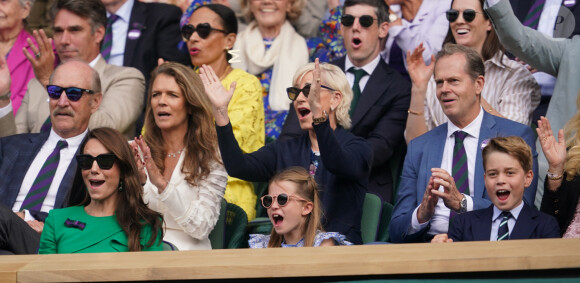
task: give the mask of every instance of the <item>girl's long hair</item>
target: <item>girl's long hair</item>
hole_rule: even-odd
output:
[[[323,231],[321,223],[322,209],[318,194],[318,187],[313,177],[309,174],[307,170],[301,167],[291,167],[275,175],[269,182],[269,186],[273,183],[283,181],[289,181],[295,183],[297,186],[296,194],[305,199],[313,203],[313,208],[310,214],[306,215],[306,220],[303,228],[304,246],[309,247],[313,246],[317,231]],[[283,236],[276,233],[275,229],[272,229],[269,242],[267,247],[280,247],[283,240]]]

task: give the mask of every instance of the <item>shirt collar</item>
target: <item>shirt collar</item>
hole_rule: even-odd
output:
[[[128,23],[130,19],[131,14],[134,4],[134,0],[127,0],[116,12],[115,14],[122,20]],[[107,17],[109,17],[111,13],[107,12]]]
[[[378,66],[381,58],[379,53],[373,60],[366,65],[359,69],[362,69],[366,71],[369,75],[373,73],[374,69]],[[345,71],[349,70],[352,66],[358,69],[360,68],[354,66],[352,62],[350,60],[348,54],[345,58]]]
[[[66,139],[65,139],[61,137],[51,128],[51,130],[47,142],[52,145],[56,146],[57,142],[61,140],[66,140],[68,145],[68,148],[76,148],[80,145],[87,134],[88,133],[88,129],[87,129],[82,133],[79,135]]]
[[[468,135],[477,139],[479,139],[479,135],[481,126],[483,119],[484,112],[483,108],[480,108],[480,111],[478,115],[472,122],[462,129],[458,127],[450,121],[448,123],[448,128],[447,137],[451,137],[456,131],[462,131],[468,134]]]
[[[101,54],[99,53],[92,61],[88,63],[90,67],[94,69],[96,64],[97,64],[98,60],[101,58]]]
[[[522,209],[523,209],[524,202],[522,199],[522,202],[516,207],[509,211],[512,215],[515,220],[517,220]],[[492,220],[494,221],[498,220],[497,219],[503,211],[499,209],[494,205],[493,208],[493,215]]]

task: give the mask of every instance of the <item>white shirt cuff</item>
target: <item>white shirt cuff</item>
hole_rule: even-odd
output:
[[[467,206],[467,211],[472,211],[474,206],[473,202],[473,198],[471,196],[467,195],[464,194],[465,198],[466,196]]]
[[[34,217],[30,214],[29,210],[23,210],[25,214],[24,221],[27,221],[25,222],[36,220],[35,217]]]
[[[410,226],[408,230],[408,234],[413,234],[418,232],[426,227],[429,223],[429,221],[425,222],[426,223],[420,224],[418,221],[417,214],[419,206],[413,212],[412,217],[412,221]]]

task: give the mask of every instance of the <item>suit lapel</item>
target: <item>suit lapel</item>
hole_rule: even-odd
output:
[[[146,6],[138,1],[135,1],[131,14],[125,46],[124,59],[123,66],[132,66],[133,59],[137,45],[146,28],[145,23],[146,16],[147,12]]]
[[[482,155],[482,149],[481,147],[484,142],[487,144],[491,138],[498,136],[498,132],[495,128],[496,123],[492,116],[483,110],[480,111],[484,111],[482,122],[480,129],[476,158],[475,162],[474,183],[474,196],[489,199],[486,192],[485,187],[484,179],[483,177],[484,173]]]
[[[531,238],[533,232],[538,224],[534,219],[540,215],[538,211],[531,208],[524,203],[523,207],[519,215],[513,230],[510,234],[510,239],[527,239]]]
[[[355,110],[352,117],[352,128],[356,127],[363,117],[388,88],[390,86],[390,82],[388,80],[389,74],[392,70],[388,69],[387,65],[381,58],[378,65],[370,76],[362,92]]]
[[[418,181],[418,185],[416,189],[418,195],[422,196],[428,183],[431,172],[430,173],[431,168],[440,168],[443,157],[443,153],[445,145],[446,140],[447,128],[447,123],[446,123],[432,130],[434,134],[432,138],[428,142],[430,143],[429,148],[431,150],[425,150],[426,159],[425,162],[421,162],[424,166],[420,167],[419,171],[425,172],[424,174],[419,172],[419,176],[423,176]],[[421,197],[417,199],[419,205],[421,201]],[[428,147],[423,147],[424,150]]]
[[[480,223],[480,225],[471,225],[473,233],[472,237],[474,241],[490,241],[490,233],[492,224],[493,210],[493,205],[485,209],[474,213],[475,220],[471,223]]]

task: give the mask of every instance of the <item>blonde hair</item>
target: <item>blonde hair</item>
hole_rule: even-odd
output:
[[[293,21],[299,18],[302,10],[306,4],[306,0],[288,0],[291,1],[291,6],[290,11],[286,13],[286,20]],[[243,0],[241,3],[241,14],[248,23],[249,23],[255,20],[255,18],[250,9],[250,0]],[[322,0],[315,0],[320,1]]]
[[[567,174],[567,180],[570,181],[577,175],[580,175],[580,136],[577,131],[580,129],[580,112],[578,112],[565,124],[564,129],[566,139],[567,155],[567,159],[565,164],[564,169]],[[580,109],[580,93],[578,93],[577,100],[577,108]]]
[[[349,112],[353,95],[352,90],[343,71],[337,66],[327,63],[320,63],[321,76],[322,84],[323,84],[341,93],[342,95],[342,99],[335,111],[337,124],[346,129],[351,128],[351,119]],[[308,72],[312,72],[315,67],[315,63],[308,63],[298,69],[293,78],[293,85],[297,86],[302,79]]]
[[[304,227],[304,246],[309,247],[313,246],[317,231],[323,231],[321,223],[322,209],[318,194],[318,187],[314,179],[307,170],[301,167],[290,167],[276,174],[269,182],[269,186],[274,183],[282,181],[287,181],[295,183],[297,185],[296,194],[308,201],[313,203],[313,210],[306,216],[307,218]],[[280,247],[284,237],[276,233],[276,230],[272,229],[269,242],[267,247]]]
[[[533,159],[532,152],[530,147],[525,141],[525,140],[518,136],[510,136],[508,137],[500,137],[492,138],[489,142],[487,146],[485,146],[482,152],[483,165],[484,171],[487,170],[487,162],[490,154],[494,152],[499,152],[504,153],[516,159],[526,173],[532,169],[533,163]]]

